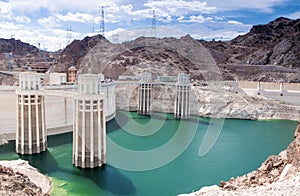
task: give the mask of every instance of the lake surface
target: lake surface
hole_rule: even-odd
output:
[[[211,119],[192,116],[192,119],[186,121],[174,119],[172,114],[165,114],[157,113],[151,118],[139,116],[134,112],[127,112],[119,111],[115,120],[107,122],[107,165],[101,168],[93,169],[79,169],[72,166],[72,133],[48,137],[48,150],[42,154],[22,156],[14,153],[14,141],[0,147],[0,160],[12,160],[21,158],[29,161],[31,165],[37,168],[52,179],[54,186],[53,195],[162,195],[166,196],[192,192],[208,185],[217,184],[222,180],[227,181],[233,176],[242,175],[258,168],[269,155],[277,154],[288,146],[291,141],[298,122],[285,120],[264,120],[258,121],[226,119],[223,124],[222,120]],[[199,149],[204,142],[205,153],[199,154]],[[222,128],[219,134],[218,127]]]

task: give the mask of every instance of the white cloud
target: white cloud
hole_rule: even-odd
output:
[[[24,16],[20,16],[18,17],[14,17],[15,21],[18,22],[23,23],[27,23],[27,24],[31,22],[31,19],[28,17]]]
[[[183,16],[178,17],[177,20],[178,21],[182,23],[202,23],[214,20],[210,17],[205,17],[201,15],[191,15],[193,16],[189,16],[188,19],[184,19],[186,18]]]
[[[231,20],[230,21],[229,19],[228,24],[239,25],[243,25],[243,23],[237,21]]]
[[[171,15],[176,16],[184,15],[191,11],[199,13],[212,13],[216,11],[216,7],[207,5],[207,2],[195,1],[196,0],[191,1],[177,0],[169,0],[159,1],[151,0],[144,4],[144,6],[148,7],[153,10],[157,10],[158,14],[163,16],[167,15]]]
[[[9,3],[0,1],[0,15],[6,15],[11,13],[11,7]]]
[[[23,1],[17,0],[10,0],[10,3],[12,10],[21,13],[31,13],[36,11],[42,8],[46,8],[48,7],[47,0],[21,0]]]
[[[295,12],[288,15],[286,17],[293,19],[300,19],[300,11],[296,12]]]
[[[114,43],[119,43],[121,42],[133,40],[137,38],[142,36],[146,37],[150,37],[151,35],[151,27],[147,26],[142,26],[144,27],[139,27],[130,29],[126,29],[120,28],[107,32],[105,35],[107,39]],[[185,32],[184,32],[179,29],[167,26],[160,26],[156,28],[156,37],[162,38],[165,37],[174,37],[178,38],[186,34]]]
[[[47,18],[44,18],[38,19],[38,23],[42,26],[48,28],[59,27],[60,25],[56,18],[52,16],[51,16]]]
[[[94,17],[92,15],[83,13],[70,13],[70,12],[65,15],[59,14],[54,14],[55,17],[61,21],[68,22],[66,21],[79,22],[84,23],[89,22],[93,22]]]
[[[246,1],[236,0],[210,0],[206,2],[208,2],[208,5],[217,7],[219,11],[226,11],[244,9],[250,9],[257,10],[265,12],[272,12],[274,6],[280,5],[286,2],[288,0],[250,0]]]
[[[105,6],[110,4],[111,3],[115,3],[119,4],[123,1],[121,0],[101,0],[99,4],[99,0],[90,0],[86,1],[82,0],[71,0],[73,1],[67,0],[21,0],[10,0],[10,3],[14,10],[23,13],[31,13],[41,9],[45,9],[50,11],[51,12],[56,13],[67,10],[70,11],[83,12],[88,13],[92,13],[98,10],[99,10],[99,5],[105,5]]]

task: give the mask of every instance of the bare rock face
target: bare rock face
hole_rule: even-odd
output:
[[[7,85],[12,86],[17,84],[17,79],[10,75],[0,74],[0,85]]]
[[[15,40],[14,38],[10,39],[1,39],[0,37],[0,53],[12,53],[16,55],[25,55],[28,53],[33,53],[38,51],[38,49],[34,46],[28,44],[20,41],[21,40]]]
[[[241,35],[228,42],[214,41],[209,42],[201,40],[200,42],[208,49],[222,70],[223,77],[229,79],[235,79],[233,78],[250,80],[271,81],[280,80],[292,82],[299,82],[300,58],[300,19],[294,20],[281,17],[265,25],[258,25],[253,27],[250,32],[244,35]],[[265,76],[261,75],[263,74],[268,74]]]
[[[66,72],[69,67],[73,65],[74,66],[78,69],[83,59],[88,52],[100,41],[105,39],[104,37],[100,35],[95,35],[97,36],[90,37],[86,37],[82,40],[75,40],[64,49],[57,58],[57,59],[56,63],[52,66],[52,70],[56,72]]]
[[[154,76],[159,75],[175,75],[181,72],[190,74],[192,79],[201,80],[216,80],[215,74],[219,72],[223,80],[248,80],[271,81],[300,82],[300,60],[299,47],[300,43],[299,20],[292,20],[284,18],[279,18],[267,24],[255,26],[246,34],[227,42],[217,41],[210,41],[196,40],[187,35],[179,39],[171,38],[153,38],[141,37],[135,40],[118,44],[112,44],[101,36],[87,37],[80,41],[76,40],[64,49],[57,59],[57,63],[52,66],[52,71],[62,72],[72,65],[76,67],[80,73],[86,73],[88,69],[92,69],[96,73],[104,73],[108,78],[117,79],[119,75],[138,75],[145,70],[151,72]]]
[[[10,195],[14,196],[25,195],[48,196],[51,190],[51,183],[49,178],[40,173],[37,169],[32,167],[25,161],[20,159],[13,161],[0,161],[0,195]]]
[[[297,167],[298,168],[300,168],[300,124],[298,124],[297,129],[296,129],[294,137],[295,137],[294,141],[289,145],[286,151],[287,152],[288,162],[289,163]]]
[[[5,167],[0,165],[0,195],[43,195],[42,193],[42,189],[30,181],[28,177],[20,173],[16,172],[14,172],[11,168]]]

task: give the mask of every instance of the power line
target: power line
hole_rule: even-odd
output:
[[[105,28],[104,23],[104,8],[102,5],[101,9],[101,13],[100,24],[100,35],[102,35],[104,37]]]
[[[151,31],[151,37],[156,37],[156,17],[155,10],[153,10],[152,26]]]
[[[72,36],[71,32],[73,31],[71,27],[67,27],[67,31],[66,40],[66,45],[69,45],[72,38]]]

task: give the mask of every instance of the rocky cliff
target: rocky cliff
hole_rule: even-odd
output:
[[[43,72],[46,72],[52,65],[56,60],[58,52],[49,52],[41,50],[36,47],[18,40],[13,39],[0,39],[0,71],[6,71],[10,70],[15,71],[22,71],[31,69],[35,71],[39,69],[39,68],[43,68]],[[12,82],[7,81],[5,77],[1,77],[2,82],[0,84],[9,84]]]
[[[230,41],[225,42],[217,41],[200,41],[210,52],[214,59],[220,66],[225,77],[230,79],[235,76],[242,78],[253,80],[272,81],[281,79],[284,81],[299,82],[300,58],[300,19],[294,20],[281,17],[267,24],[254,26],[247,34],[241,35]]]
[[[38,52],[38,48],[27,43],[25,43],[19,40],[15,40],[14,38],[8,39],[6,39],[0,38],[0,53],[11,53],[15,55],[25,55],[28,53],[33,53]]]
[[[279,65],[284,67],[300,69],[300,52],[299,48],[300,42],[300,19],[296,20],[281,17],[267,24],[253,26],[251,30],[247,34],[239,36],[228,42],[219,42],[213,41],[211,42],[201,41],[211,52],[211,53],[218,64],[240,64],[263,65]]]
[[[74,66],[78,69],[83,59],[92,48],[102,40],[106,39],[104,37],[100,35],[95,35],[97,36],[90,37],[86,37],[82,40],[75,40],[71,43],[56,57],[56,61],[51,68],[52,71],[59,72],[66,72],[69,67],[73,65]]]

